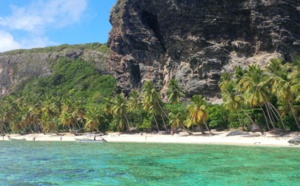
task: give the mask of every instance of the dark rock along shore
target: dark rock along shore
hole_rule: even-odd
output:
[[[116,79],[120,88],[126,93],[135,88],[140,88],[144,80],[154,80],[163,94],[170,79],[176,78],[188,96],[195,94],[203,94],[209,97],[217,97],[219,92],[218,83],[221,72],[232,71],[237,64],[244,67],[254,64],[265,65],[270,59],[280,57],[288,61],[292,60],[300,51],[300,0],[226,0],[166,0],[162,1],[144,0],[119,0],[111,12],[110,22],[113,26],[108,43],[111,49],[111,53],[109,63],[111,72]]]

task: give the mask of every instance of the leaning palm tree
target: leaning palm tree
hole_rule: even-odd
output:
[[[224,107],[229,110],[231,111],[235,111],[238,117],[239,122],[241,122],[239,114],[239,110],[241,110],[245,113],[248,118],[252,123],[254,126],[254,122],[247,112],[243,109],[243,104],[244,100],[243,96],[237,89],[237,84],[234,82],[236,81],[232,81],[228,82],[226,87],[224,87],[222,92],[221,94],[224,102],[223,103]],[[244,130],[244,125],[242,125],[242,126]]]
[[[100,115],[99,109],[94,107],[92,108],[88,108],[86,113],[84,117],[86,120],[86,122],[84,126],[85,130],[90,131],[94,131],[99,132],[99,126],[101,123],[99,119]]]
[[[41,121],[42,116],[41,103],[39,102],[35,103],[37,104],[32,105],[29,107],[29,111],[30,117],[31,117],[33,122],[32,121],[33,127],[37,133],[40,131],[44,132],[42,120]]]
[[[169,115],[169,119],[170,117],[169,123],[171,127],[171,128],[175,128],[179,127],[184,129],[184,130],[190,134],[193,134],[187,130],[184,124],[185,120],[187,116],[187,113],[183,110],[181,110],[176,113],[174,113],[170,112]]]
[[[294,94],[295,94],[297,102],[298,101],[300,101],[300,93],[299,95],[300,89],[300,57],[296,58],[293,62],[294,66],[293,65],[292,71],[289,75],[289,79],[291,80],[292,85],[292,89],[291,89]]]
[[[167,92],[166,92],[168,100],[171,104],[175,104],[179,102],[180,102],[180,98],[184,95],[178,84],[178,81],[175,79],[171,79],[168,85],[168,87]]]
[[[157,126],[158,131],[159,131],[158,124],[155,116],[158,115],[161,117],[165,128],[167,130],[166,124],[165,123],[164,116],[168,117],[164,108],[163,109],[163,104],[159,93],[156,89],[153,83],[149,81],[148,81],[144,83],[142,90],[142,101],[143,109],[149,113],[151,113],[152,114],[154,119]]]
[[[188,119],[192,122],[188,122],[189,124],[193,123],[197,125],[197,126],[201,128],[200,124],[204,124],[207,130],[211,133],[211,132],[206,122],[208,118],[208,115],[206,107],[206,102],[204,98],[200,95],[194,95],[191,100],[191,104],[187,106],[187,110],[189,111],[189,117]]]
[[[42,101],[42,108],[41,106],[42,115],[41,119],[44,124],[44,130],[45,132],[54,131],[58,131],[57,118],[59,117],[60,111],[59,105],[57,104],[53,98],[51,98],[47,97],[43,103]]]
[[[59,117],[61,125],[64,127],[66,127],[70,130],[69,131],[72,129],[73,119],[72,115],[70,113],[66,112],[63,111],[60,115]]]
[[[123,94],[117,94],[115,98],[113,100],[112,112],[114,119],[115,120],[117,125],[121,125],[121,124],[125,123],[128,132],[129,130],[130,132],[130,127],[129,122],[127,116],[128,109],[127,100]],[[120,127],[118,128],[123,129],[123,127]]]
[[[128,104],[129,102],[128,106],[130,111],[133,111],[141,109],[141,103],[138,91],[136,90],[134,90],[130,92],[129,96],[129,100]]]
[[[282,64],[283,61],[279,59],[274,59],[270,61],[269,65],[266,70],[270,81],[272,85],[272,93],[273,93],[277,96],[278,100],[281,104],[281,105],[285,105],[282,103],[286,102],[289,106],[294,119],[299,130],[300,126],[297,117],[297,110],[294,109],[292,103],[294,99],[295,101],[295,95],[292,90],[292,82],[289,77],[289,75],[292,69],[291,65],[287,63],[283,65]]]
[[[239,83],[240,87],[241,92],[242,90],[247,105],[251,107],[256,107],[256,106],[260,107],[263,112],[263,110],[262,106],[265,106],[268,117],[273,127],[274,129],[275,127],[275,121],[274,117],[281,122],[281,123],[283,127],[285,131],[287,129],[286,128],[277,109],[270,103],[271,93],[270,81],[268,80],[268,76],[263,72],[259,66],[255,65],[251,65],[240,81]],[[266,115],[267,114],[264,114],[266,121],[267,123]]]

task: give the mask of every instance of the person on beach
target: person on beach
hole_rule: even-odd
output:
[[[96,141],[96,134],[94,137],[94,141]]]
[[[173,137],[174,133],[174,130],[172,128],[171,130],[171,134]]]
[[[60,141],[62,141],[62,135],[60,138]]]

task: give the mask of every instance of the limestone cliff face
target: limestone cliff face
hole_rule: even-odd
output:
[[[108,49],[104,52],[98,49],[83,49],[85,45],[64,45],[56,47],[50,47],[43,49],[21,50],[0,53],[0,96],[7,94],[19,89],[20,86],[30,78],[35,78],[48,76],[52,74],[51,64],[52,65],[61,57],[66,57],[74,60],[80,57],[86,61],[92,63],[98,70],[104,74],[109,72],[107,61],[109,57],[109,51]]]
[[[290,61],[295,55],[300,54],[300,0],[294,0],[167,0],[119,0],[111,12],[110,22],[114,26],[110,34],[109,45],[111,49],[110,64],[110,69],[123,91],[127,92],[134,88],[139,88],[144,80],[152,80],[158,84],[163,94],[170,79],[176,78],[189,96],[198,93],[211,97],[216,96],[219,90],[217,85],[221,72],[232,70],[236,65],[247,66],[253,63],[264,65],[272,58],[282,57]]]

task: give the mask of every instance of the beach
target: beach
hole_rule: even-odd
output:
[[[172,135],[168,134],[137,133],[132,134],[114,133],[109,133],[105,135],[94,134],[90,133],[85,133],[77,135],[66,133],[57,134],[53,133],[49,134],[30,134],[24,135],[16,134],[12,134],[4,136],[1,140],[7,141],[7,140],[42,141],[46,141],[50,142],[55,141],[80,141],[84,140],[93,141],[100,141],[103,139],[108,142],[147,143],[172,143],[195,144],[212,144],[229,145],[252,146],[267,146],[290,147],[300,147],[300,145],[295,145],[288,143],[289,140],[294,138],[300,134],[296,132],[283,135],[278,135],[267,132],[263,134],[257,132],[255,133],[250,132],[240,135],[227,136],[231,131],[224,131],[218,132],[214,131],[212,135],[208,133],[204,134],[198,133],[193,133],[193,135],[189,135],[184,132]]]

